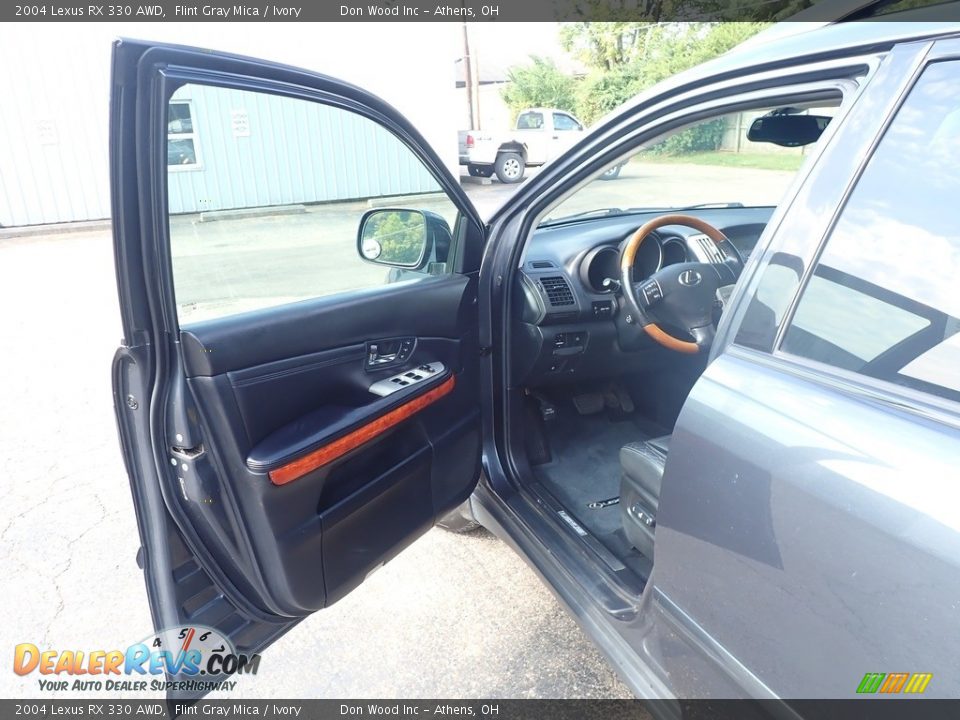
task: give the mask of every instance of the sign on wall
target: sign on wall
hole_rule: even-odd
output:
[[[235,138],[240,137],[250,137],[249,115],[245,109],[236,109],[231,111],[231,120],[233,135]]]

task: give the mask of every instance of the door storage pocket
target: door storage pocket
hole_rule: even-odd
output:
[[[359,584],[370,571],[391,558],[432,526],[434,520],[431,486],[431,449],[427,446],[381,474],[331,506],[320,511],[323,533],[322,553],[327,606],[338,600]]]

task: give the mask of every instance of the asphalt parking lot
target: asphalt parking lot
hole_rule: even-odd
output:
[[[121,336],[109,229],[104,226],[26,237],[0,237],[0,367],[3,377],[0,410],[0,458],[7,473],[0,504],[0,570],[4,579],[4,622],[0,628],[0,649],[26,642],[54,650],[124,648],[152,632],[143,581],[134,559],[139,543],[127,481],[117,446],[110,389],[110,361]],[[242,678],[231,697],[474,697],[623,698],[630,693],[533,572],[508,547],[485,532],[460,537],[434,529],[344,601],[305,620],[265,653],[258,676]],[[581,196],[582,203],[640,205],[648,169],[627,167],[621,180],[597,185],[598,196]],[[725,181],[722,168],[685,168],[670,173],[677,202],[686,202],[701,181],[705,193]],[[736,170],[736,197],[704,197],[700,200],[750,200],[775,182],[785,187],[791,174]],[[516,189],[498,184],[466,186],[479,209],[486,215]],[[23,678],[0,672],[0,694],[5,697],[39,697],[37,675]],[[231,229],[226,223],[212,223],[223,234]]]
[[[142,577],[135,563],[138,539],[128,485],[117,446],[111,400],[109,363],[121,336],[109,230],[99,229],[0,240],[0,364],[3,374],[0,414],[0,458],[7,474],[0,504],[0,567],[5,587],[0,647],[11,653],[15,644],[27,641],[54,650],[123,648],[152,631]],[[241,679],[232,697],[629,697],[626,688],[530,569],[508,548],[485,531],[462,537],[434,529],[342,602],[307,619],[265,653],[258,676]],[[21,678],[8,671],[0,674],[0,697],[41,697],[36,674]]]

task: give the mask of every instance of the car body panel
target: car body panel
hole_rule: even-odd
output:
[[[780,697],[851,697],[864,673],[882,670],[936,673],[926,696],[956,697],[958,660],[949,643],[942,642],[942,632],[956,623],[955,598],[960,590],[960,510],[946,500],[952,491],[944,487],[960,461],[960,430],[822,379],[813,371],[750,352],[732,350],[713,362],[688,399],[673,436],[658,519],[656,589]],[[680,687],[681,695],[701,695],[702,688]]]
[[[488,258],[493,268],[517,266],[517,257],[499,237],[527,236],[540,208],[555,204],[561,177],[567,177],[566,188],[593,177],[635,143],[644,117],[656,117],[657,107],[712,87],[754,83],[776,67],[782,78],[799,68],[862,62],[866,68],[845,116],[840,113],[771,219],[725,313],[711,364],[684,407],[671,445],[658,518],[657,559],[643,596],[607,603],[606,627],[637,654],[628,660],[618,653],[619,641],[604,647],[638,694],[646,697],[653,685],[676,697],[798,698],[816,696],[853,697],[863,674],[885,662],[930,672],[925,643],[913,643],[906,632],[879,638],[911,599],[915,585],[893,581],[894,567],[909,562],[927,587],[954,569],[952,513],[945,523],[917,512],[899,491],[878,492],[863,476],[878,467],[910,488],[915,468],[923,467],[930,478],[916,488],[943,497],[945,476],[956,461],[955,431],[902,411],[820,385],[815,377],[780,376],[760,365],[752,386],[747,363],[730,345],[755,288],[754,275],[779,252],[795,252],[807,266],[890,116],[930,52],[928,38],[957,34],[957,26],[881,23],[871,26],[831,27],[734,52],[658,85],[600,123],[577,147],[518,190],[517,200],[494,213]],[[950,587],[939,600],[923,599],[923,611],[904,621],[914,635],[931,638],[924,618],[936,618],[937,627],[950,627],[955,610]],[[548,585],[561,586],[573,574],[597,596],[617,595],[617,583],[571,559],[563,575],[546,573]],[[485,454],[490,482],[501,497],[524,494],[508,478],[524,473],[488,448]],[[495,339],[507,301],[493,288],[481,288],[493,298],[489,329]],[[506,444],[512,417],[504,413],[487,426],[496,441]],[[509,514],[478,492],[477,501],[510,532]],[[595,637],[597,617],[579,608],[577,599],[567,602]],[[788,466],[781,465],[793,436],[806,439]],[[934,663],[950,672],[949,646],[940,643]],[[863,535],[851,545],[841,521],[845,516]],[[925,458],[941,441],[954,444],[944,457]],[[843,438],[837,416],[845,413],[855,427]],[[510,408],[509,391],[496,397],[491,410]],[[922,448],[903,448],[902,436],[923,437]],[[496,365],[488,370],[495,384],[510,372]],[[519,532],[511,537],[527,555],[532,552]],[[956,694],[952,680],[946,680],[937,695]],[[861,427],[878,427],[884,446]],[[767,603],[758,612],[751,588]],[[886,604],[884,596],[897,596],[897,606]],[[783,652],[795,644],[803,655]],[[852,512],[853,500],[864,504]]]
[[[925,696],[955,698],[957,659],[941,633],[956,622],[957,565],[960,561],[960,516],[949,484],[960,457],[960,417],[950,403],[783,354],[744,349],[734,340],[757,285],[745,277],[715,349],[716,356],[690,394],[674,431],[658,517],[656,591],[697,624],[697,633],[718,644],[778,697],[851,697],[866,672],[935,672]],[[758,276],[770,261],[794,258],[790,266],[806,277],[845,202],[895,112],[929,62],[958,58],[959,42],[949,39],[900,45],[888,57],[807,178],[755,266]],[[777,332],[760,342],[771,352],[790,313],[786,313]],[[790,647],[789,659],[776,649]]]

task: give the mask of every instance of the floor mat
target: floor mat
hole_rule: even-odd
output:
[[[663,430],[642,419],[628,418],[612,421],[603,413],[581,417],[572,407],[561,410],[556,418],[545,425],[553,455],[552,462],[534,467],[535,476],[564,506],[570,514],[622,561],[644,575],[649,573],[649,562],[629,546],[621,526],[619,504],[609,504],[600,508],[590,508],[589,504],[618,497],[620,489],[619,449],[625,444],[664,434]]]
[[[636,425],[628,421],[611,423],[603,414],[595,416],[578,417],[576,423],[557,421],[548,423],[547,430],[553,455],[552,462],[536,467],[537,476],[568,509],[574,517],[595,534],[606,534],[619,528],[619,509],[615,504],[598,510],[587,508],[591,502],[608,499],[619,495],[620,476],[619,449],[628,442],[644,439]]]

